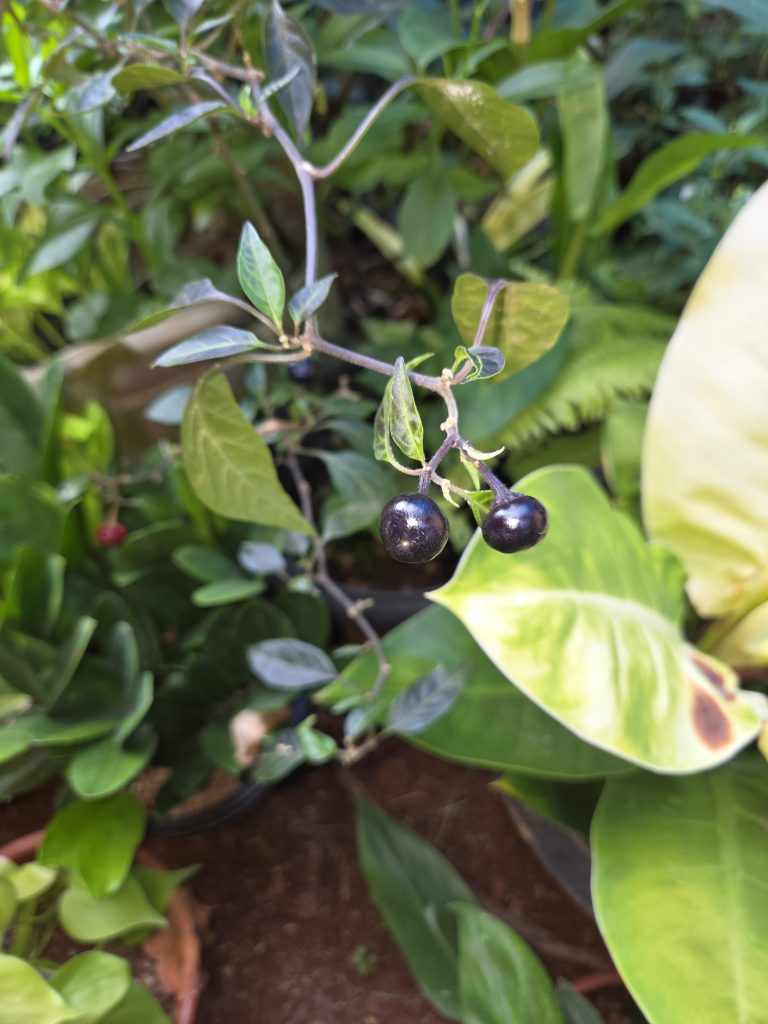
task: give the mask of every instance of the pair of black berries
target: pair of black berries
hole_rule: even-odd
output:
[[[447,519],[435,501],[427,495],[419,493],[408,493],[395,496],[385,505],[380,518],[380,531],[383,543],[389,555],[399,561],[407,563],[423,563],[433,559],[442,552],[448,540],[449,528]],[[547,513],[545,508],[536,498],[511,492],[505,497],[497,497],[491,506],[481,529],[484,540],[492,548],[503,553],[514,553],[533,547],[545,536],[547,529]]]

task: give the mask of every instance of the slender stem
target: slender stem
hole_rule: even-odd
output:
[[[506,499],[513,493],[498,478],[482,460],[478,459],[472,459],[472,462],[479,474],[486,482],[497,498]]]
[[[371,127],[382,111],[402,92],[407,88],[418,81],[417,76],[406,76],[393,83],[373,106],[347,142],[331,161],[322,167],[316,167],[310,164],[304,164],[311,177],[317,180],[325,179],[335,173],[353,151]]]
[[[457,432],[454,430],[445,439],[430,460],[424,470],[420,471],[419,492],[423,494],[427,492],[430,483],[436,470],[448,452],[456,446],[459,440]]]
[[[473,342],[473,347],[481,345],[488,326],[495,302],[498,295],[503,288],[508,282],[502,279],[498,279],[491,282],[482,310]]]

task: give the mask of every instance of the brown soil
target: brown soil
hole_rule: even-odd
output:
[[[284,784],[245,818],[204,835],[151,841],[150,848],[172,867],[198,862],[203,866],[191,885],[197,898],[213,910],[203,955],[206,977],[198,1024],[440,1024],[442,1020],[421,997],[405,963],[370,900],[356,860],[352,800],[343,771],[328,767],[306,772]],[[435,844],[470,884],[481,903],[518,927],[537,950],[553,975],[575,980],[611,968],[595,925],[551,881],[517,831],[501,797],[486,785],[492,776],[437,760],[394,741],[361,763],[353,772],[369,797]],[[21,798],[0,812],[0,836],[3,840],[43,825],[50,807],[50,795]],[[631,1024],[632,1005],[622,988],[597,991],[593,999],[609,1024]]]

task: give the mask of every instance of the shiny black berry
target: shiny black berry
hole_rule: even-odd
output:
[[[545,507],[535,498],[525,495],[510,494],[508,498],[496,500],[491,507],[483,523],[481,532],[486,543],[491,547],[503,553],[513,553],[534,547],[547,533],[548,519]]]
[[[399,561],[407,563],[423,563],[434,559],[445,547],[449,534],[448,522],[438,505],[429,496],[418,493],[408,493],[395,496],[385,505],[380,518],[380,532],[383,543],[389,555]]]

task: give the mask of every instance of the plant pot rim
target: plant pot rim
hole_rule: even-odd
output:
[[[183,975],[194,978],[194,982],[186,993],[177,1000],[177,1005],[173,1015],[173,1024],[194,1024],[197,1014],[200,989],[200,944],[196,931],[190,896],[184,889],[177,888],[172,895],[167,914],[169,922],[178,921],[186,924],[178,933],[187,937],[182,949]],[[0,846],[0,856],[22,862],[33,858],[42,843],[44,832],[40,830],[27,834]],[[157,856],[142,847],[137,851],[135,859],[139,864],[165,871],[166,867]]]

